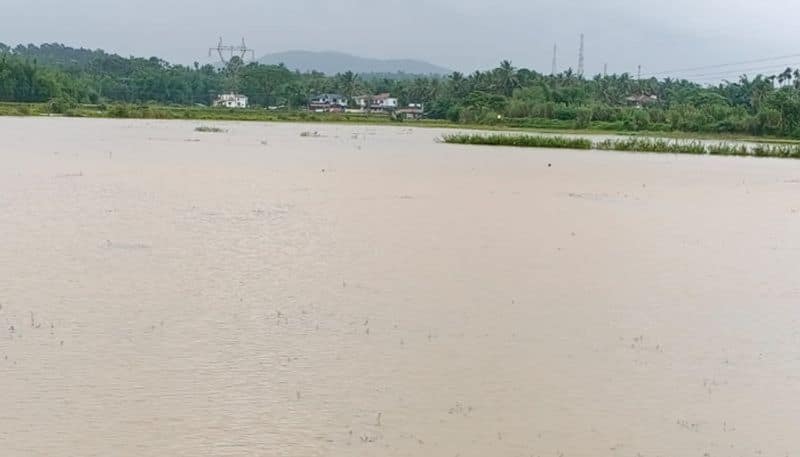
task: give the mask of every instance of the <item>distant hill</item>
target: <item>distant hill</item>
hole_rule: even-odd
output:
[[[374,73],[384,73],[388,74],[401,73],[420,75],[440,75],[452,73],[449,69],[422,61],[409,59],[394,59],[386,60],[360,57],[348,54],[336,52],[289,51],[269,54],[259,59],[260,64],[278,64],[283,63],[287,68],[303,72],[312,71],[318,71],[330,75],[350,71],[361,74]]]

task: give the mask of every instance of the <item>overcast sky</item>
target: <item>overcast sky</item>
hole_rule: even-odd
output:
[[[492,67],[502,59],[544,72],[550,72],[553,42],[559,43],[559,68],[577,67],[578,37],[582,31],[586,36],[586,73],[599,73],[607,62],[610,72],[635,72],[639,63],[647,73],[799,53],[797,19],[800,15],[800,3],[796,0],[681,0],[655,1],[613,0],[507,0],[500,2],[469,0],[131,0],[124,2],[109,0],[0,0],[0,41],[8,44],[54,42],[104,49],[124,55],[149,56],[156,55],[177,63],[208,62],[208,47],[216,44],[220,34],[229,42],[244,38],[260,54],[296,49],[341,51],[369,57],[421,59],[463,72]],[[742,67],[747,68],[800,64],[800,57]],[[727,67],[696,74],[734,72],[738,69]]]

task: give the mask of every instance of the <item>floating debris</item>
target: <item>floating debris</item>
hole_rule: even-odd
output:
[[[149,249],[152,247],[143,243],[127,243],[113,242],[107,239],[104,247],[110,249],[112,248],[117,249],[133,250],[140,249]]]
[[[59,174],[54,177],[58,178],[67,178],[82,177],[84,176],[82,171],[81,171],[77,173],[73,173]]]
[[[209,133],[226,133],[227,131],[226,129],[218,128],[220,127],[209,126],[201,125],[203,126],[199,126],[194,129],[196,132]]]

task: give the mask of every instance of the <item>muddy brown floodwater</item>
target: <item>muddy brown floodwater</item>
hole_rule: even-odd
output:
[[[800,161],[444,145],[433,141],[443,130],[394,127],[207,122],[227,132],[196,133],[197,122],[24,118],[1,118],[0,131],[0,456],[188,456],[782,456],[800,453],[800,280]]]

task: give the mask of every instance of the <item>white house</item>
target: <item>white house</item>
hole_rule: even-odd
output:
[[[371,111],[392,111],[398,108],[399,104],[398,99],[393,97],[388,93],[382,93],[384,94],[370,95],[365,95],[357,97],[356,102],[362,110],[366,110],[367,109]]]
[[[656,103],[659,101],[658,97],[655,95],[645,95],[633,95],[626,98],[626,101],[630,104],[640,108],[644,106],[649,104]]]
[[[402,116],[407,119],[420,119],[424,117],[424,108],[423,104],[419,103],[410,103],[407,108],[399,109],[396,112],[397,115]]]
[[[233,93],[219,94],[212,105],[216,106],[220,106],[230,108],[246,108],[248,105],[248,97],[244,95]]]
[[[348,104],[347,98],[339,94],[329,93],[320,94],[312,98],[309,102],[309,108],[311,111],[322,112],[335,112],[344,111]]]

